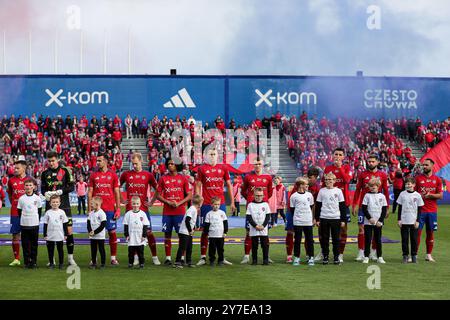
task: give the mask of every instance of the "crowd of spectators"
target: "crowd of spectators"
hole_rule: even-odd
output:
[[[282,117],[282,128],[286,138],[290,155],[296,160],[299,174],[305,174],[310,166],[314,165],[323,168],[332,161],[331,154],[336,147],[342,147],[347,151],[348,162],[354,173],[353,183],[364,169],[367,156],[371,154],[378,154],[380,161],[380,168],[388,173],[394,172],[398,169],[402,170],[405,176],[419,168],[415,165],[419,162],[414,156],[410,147],[406,146],[400,138],[406,139],[417,142],[421,147],[423,152],[427,151],[437,143],[448,137],[450,132],[450,117],[444,121],[431,122],[427,125],[423,124],[420,118],[408,120],[404,118],[393,120],[378,119],[364,120],[339,118],[332,120],[325,117],[318,119],[314,116],[310,117],[304,112],[298,117]]]
[[[82,175],[86,178],[90,170],[96,166],[96,157],[99,152],[108,154],[110,161],[110,166],[117,171],[122,170],[123,162],[120,146],[122,139],[123,124],[121,119],[117,115],[113,118],[108,118],[105,114],[98,120],[94,115],[90,120],[83,116],[79,119],[75,116],[63,118],[60,116],[52,117],[33,114],[29,116],[4,116],[0,121],[0,137],[3,143],[3,151],[0,156],[0,176],[12,175],[14,171],[14,162],[19,155],[25,155],[28,164],[27,169],[27,174],[38,179],[47,166],[45,156],[48,151],[52,150],[61,155],[62,160],[67,167],[71,168],[76,178]]]

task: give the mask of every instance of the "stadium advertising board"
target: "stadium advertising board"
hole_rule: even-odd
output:
[[[303,111],[323,117],[392,118],[404,117],[413,118],[419,116],[425,121],[443,119],[448,116],[448,101],[450,101],[450,79],[436,78],[358,77],[329,77],[237,76],[64,76],[0,76],[0,114],[22,114],[77,115],[85,114],[89,116],[106,114],[111,117],[117,114],[123,118],[127,114],[151,117],[156,114],[160,117],[191,116],[204,121],[213,121],[218,114],[228,122],[232,117],[239,123],[247,123],[258,117],[270,116],[279,110],[282,114],[299,115]]]

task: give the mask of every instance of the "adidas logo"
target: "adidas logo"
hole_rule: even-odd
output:
[[[186,88],[182,88],[184,89],[179,90],[177,95],[171,96],[170,101],[166,102],[163,106],[165,108],[174,108],[172,107],[179,108],[196,108],[195,104],[191,98]]]

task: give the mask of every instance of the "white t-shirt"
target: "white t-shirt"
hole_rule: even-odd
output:
[[[417,216],[418,207],[423,206],[424,202],[420,194],[415,191],[410,193],[406,190],[401,192],[397,200],[398,204],[402,205],[401,220],[401,224],[415,224]]]
[[[61,208],[56,210],[50,209],[45,214],[43,218],[44,224],[47,224],[47,241],[64,241],[64,229],[63,224],[68,222],[68,219],[65,213]]]
[[[149,221],[145,213],[141,210],[137,212],[131,210],[126,213],[123,222],[124,225],[128,225],[129,238],[128,242],[128,246],[140,246],[145,245],[146,239],[143,235],[143,229],[144,225],[149,226]]]
[[[107,221],[105,212],[101,209],[97,210],[99,211],[90,212],[88,218],[87,218],[90,222],[91,227],[92,231],[95,231],[101,225],[102,221]],[[103,228],[103,230],[97,234],[93,235],[94,236],[89,236],[90,239],[99,240],[104,240],[106,234],[105,229],[107,228]]]
[[[379,219],[381,215],[383,206],[387,206],[386,197],[381,193],[368,193],[364,196],[363,200],[362,205],[367,205],[368,207],[368,211],[371,217],[377,222]],[[368,219],[365,216],[364,221],[364,225],[371,225]]]
[[[205,219],[205,223],[210,223],[208,235],[208,237],[215,238],[223,238],[224,236],[224,228],[223,221],[227,220],[227,216],[226,216],[225,212],[219,209],[220,210],[214,211],[212,210],[207,213]]]
[[[262,202],[260,203],[250,202],[247,208],[246,215],[250,215],[254,221],[258,225],[263,225],[267,215],[271,214],[270,208],[267,202]],[[268,225],[266,225],[264,229],[260,231],[250,225],[249,234],[251,237],[256,236],[268,236]]]
[[[39,216],[38,209],[42,207],[42,202],[39,196],[35,194],[31,195],[24,194],[19,198],[17,208],[22,210],[20,221],[20,226],[32,227],[39,226]]]
[[[313,195],[309,192],[301,193],[297,192],[292,194],[290,198],[290,207],[295,208],[293,219],[293,226],[312,226],[313,216],[312,212],[311,207],[314,203]]]
[[[189,235],[189,232],[187,228],[185,223],[186,219],[186,217],[190,217],[191,219],[189,223],[190,223],[191,229],[192,231],[194,229],[197,218],[198,211],[197,210],[195,206],[191,206],[187,211],[185,215],[184,216],[179,229],[179,234]]]
[[[321,202],[322,204],[320,215],[320,219],[340,219],[339,202],[344,202],[345,200],[341,189],[335,187],[331,189],[325,188],[321,188],[318,194],[316,202]]]

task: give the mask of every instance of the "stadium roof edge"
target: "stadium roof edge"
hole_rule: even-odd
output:
[[[434,80],[439,80],[446,81],[450,80],[450,77],[420,77],[398,76],[337,76],[323,75],[325,76],[317,75],[164,75],[156,74],[152,75],[144,74],[127,75],[117,74],[35,74],[31,75],[17,74],[13,74],[9,75],[0,75],[0,79],[3,78],[40,78],[44,77],[55,78],[181,78],[210,78],[229,79],[252,78],[263,79],[267,78],[276,79],[301,79],[308,78],[312,79],[316,78],[353,79],[401,79]]]

